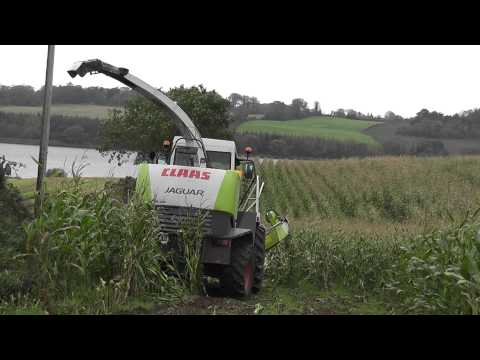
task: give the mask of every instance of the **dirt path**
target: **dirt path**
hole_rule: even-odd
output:
[[[268,280],[263,289],[258,293],[244,300],[221,297],[217,293],[212,296],[188,296],[174,304],[158,304],[143,313],[165,315],[327,315],[350,314],[387,314],[391,313],[384,300],[377,297],[364,295],[360,296],[348,289],[340,288],[334,288],[327,290],[323,290],[311,284],[305,283],[298,283],[291,287],[284,285],[276,285]]]
[[[291,314],[300,315],[330,315],[346,313],[351,313],[351,309],[355,308],[350,301],[353,297],[348,294],[343,295],[334,291],[325,292],[314,288],[301,285],[294,288],[283,286],[276,286],[268,282],[259,294],[252,295],[247,299],[237,299],[222,297],[220,293],[210,292],[213,296],[188,296],[176,303],[164,304],[158,304],[145,313],[167,315],[279,315],[287,315]]]
[[[174,305],[161,305],[154,309],[154,314],[169,315],[206,315],[229,314],[254,314],[255,306],[247,302],[243,302],[239,300],[224,298],[200,296],[191,296]]]
[[[265,311],[267,306],[261,304],[253,299],[245,301],[227,298],[199,296],[190,296],[176,305],[161,305],[154,309],[153,314],[166,315],[237,315],[278,314],[327,315],[337,314],[334,309],[321,306],[311,307],[302,311],[288,311],[287,307],[279,305],[275,312],[269,311]]]

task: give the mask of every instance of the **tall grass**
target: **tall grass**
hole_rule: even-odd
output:
[[[475,216],[469,216],[463,221],[420,234],[408,228],[399,228],[391,232],[379,232],[328,230],[313,231],[308,228],[293,232],[291,237],[267,255],[266,275],[277,284],[295,287],[300,282],[305,281],[321,289],[331,289],[339,286],[350,289],[362,296],[374,295],[383,297],[384,301],[397,313],[428,314],[480,314],[480,223]]]
[[[323,289],[327,289],[340,285],[363,292],[370,292],[379,290],[386,281],[385,272],[400,254],[400,248],[405,241],[404,237],[392,236],[386,237],[376,234],[366,235],[358,232],[347,233],[340,230],[332,232],[317,232],[304,229],[294,233],[280,246],[268,254],[267,258],[266,271],[269,277],[273,278],[278,284],[293,285],[301,281],[307,281]]]
[[[169,252],[160,241],[159,215],[152,204],[147,204],[132,191],[131,179],[114,183],[108,181],[103,189],[85,186],[88,181],[80,176],[85,164],[72,164],[73,178],[58,183],[55,189],[47,192],[41,215],[24,226],[24,239],[15,252],[8,252],[9,262],[0,262],[0,312],[21,305],[39,307],[50,313],[98,313],[105,314],[117,312],[130,302],[145,298],[154,302],[174,300],[188,294],[203,294],[205,290],[202,275],[201,253],[205,212],[192,212],[182,224],[180,236],[176,240],[176,252]]]
[[[416,313],[447,314],[480,314],[480,222],[473,215],[459,225],[452,225],[445,229],[440,229],[417,237],[403,246],[401,254],[390,270],[391,281],[387,284],[386,288],[398,296],[405,311]]]
[[[179,274],[183,282],[184,287],[188,289],[191,294],[205,294],[206,291],[202,277],[203,270],[201,260],[202,252],[203,226],[207,213],[204,211],[199,211],[197,214],[189,213],[185,221],[181,224],[180,249],[181,258],[184,265],[182,268],[183,271]]]
[[[27,255],[30,274],[35,274],[33,281],[36,285],[37,294],[46,307],[63,299],[82,299],[86,302],[94,302],[98,311],[109,313],[132,297],[153,296],[159,299],[181,292],[181,288],[175,278],[167,275],[166,271],[171,264],[160,247],[156,232],[158,228],[156,215],[151,206],[134,197],[126,204],[121,203],[104,190],[87,194],[81,191],[81,178],[76,181],[65,184],[65,188],[48,196],[45,202],[42,215],[30,223],[25,227]]]

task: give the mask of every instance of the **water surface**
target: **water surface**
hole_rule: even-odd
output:
[[[133,163],[134,157],[132,156],[119,166],[116,162],[108,163],[109,156],[103,157],[97,150],[69,147],[65,147],[49,146],[48,150],[47,165],[47,169],[56,168],[62,168],[71,176],[73,163],[83,163],[87,165],[82,172],[82,176],[87,177],[122,177],[135,175],[135,167]],[[8,160],[22,163],[27,166],[18,170],[18,176],[22,178],[31,178],[37,176],[37,165],[32,158],[38,159],[39,149],[39,145],[28,145],[0,143],[0,156],[5,155]]]

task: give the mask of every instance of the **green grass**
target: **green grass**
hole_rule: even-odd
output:
[[[26,179],[10,179],[6,182],[13,184],[19,191],[24,200],[24,204],[29,210],[33,211],[35,190],[36,186],[36,178],[30,178]],[[103,189],[106,183],[113,180],[108,178],[95,178],[82,178],[83,180],[81,186],[82,190],[86,192],[90,192]],[[58,190],[62,187],[72,182],[74,178],[50,177],[45,178],[46,192],[54,192]]]
[[[365,314],[391,314],[392,310],[388,300],[378,295],[359,296],[347,288],[338,287],[326,290],[313,286],[309,282],[301,281],[292,285],[277,285],[272,283],[267,279],[261,292],[251,296],[247,299],[237,299],[216,297],[186,296],[179,300],[153,304],[146,302],[131,303],[118,312],[122,313],[174,315],[178,314],[187,315],[191,314],[202,315],[306,315]]]
[[[390,313],[388,305],[379,296],[359,296],[354,292],[349,289],[341,287],[325,290],[312,285],[310,282],[300,281],[295,286],[273,286],[267,283],[260,293],[250,301],[256,304],[257,314],[264,315],[324,315],[347,314],[355,314],[359,315],[368,314],[386,314]]]
[[[362,132],[364,130],[378,123],[369,121],[353,120],[342,118],[337,118],[318,116],[320,117],[313,117],[297,120],[277,121],[271,120],[255,120],[246,122],[240,125],[237,131],[243,133],[268,133],[285,135],[306,136],[310,136],[343,141],[351,141],[374,145],[378,144],[372,137]]]
[[[8,182],[11,183],[18,188],[22,195],[26,199],[33,199],[35,189],[36,185],[36,178],[29,178],[27,179],[9,179]],[[90,178],[86,177],[81,179],[85,180],[82,185],[82,189],[86,191],[91,191],[98,190],[102,189],[106,182],[110,180],[109,178]],[[68,178],[53,177],[49,178],[45,178],[45,182],[47,187],[47,192],[55,191],[62,185],[73,181],[73,178]]]
[[[52,105],[51,113],[55,115],[74,116],[80,116],[94,118],[107,118],[109,109],[113,109],[115,107],[109,106],[92,105],[72,104],[63,104],[61,105]],[[15,113],[40,114],[42,113],[42,106],[0,106],[0,111],[5,112]]]

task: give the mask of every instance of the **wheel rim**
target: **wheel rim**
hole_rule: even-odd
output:
[[[249,263],[245,266],[244,271],[244,287],[245,293],[249,293],[252,287],[253,279],[253,272],[252,265],[253,264]]]

